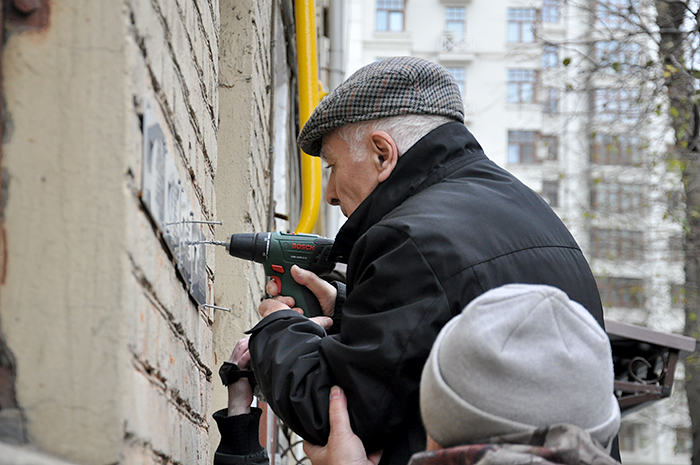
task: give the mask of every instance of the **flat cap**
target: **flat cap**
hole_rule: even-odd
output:
[[[322,139],[324,135],[339,127],[353,123],[394,116],[412,114],[445,116],[464,123],[464,109],[460,90],[453,76],[443,67],[428,60],[412,57],[394,57],[372,63],[360,69],[322,100],[302,129],[297,140],[299,147],[309,155],[318,156],[321,149]]]

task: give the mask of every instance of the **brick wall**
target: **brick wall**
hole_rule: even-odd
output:
[[[206,239],[222,239],[234,232],[266,230],[270,225],[272,69],[273,1],[219,0],[128,0],[121,2],[90,2],[67,0],[52,3],[48,26],[41,30],[11,29],[1,58],[7,108],[1,161],[10,182],[3,182],[7,254],[5,281],[0,284],[0,335],[14,359],[16,400],[23,417],[29,446],[74,463],[150,463],[207,464],[219,439],[211,414],[226,404],[216,371],[244,330],[254,324],[265,281],[261,266],[233,259],[223,251],[207,246],[206,302],[233,309],[230,314],[199,306],[191,296],[174,254],[163,239],[163,228],[141,198],[144,149],[143,120],[153,116],[162,129],[173,164],[196,220],[223,220],[224,226],[202,225]]]

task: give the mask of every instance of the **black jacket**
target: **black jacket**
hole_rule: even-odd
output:
[[[425,437],[419,415],[418,387],[422,369],[432,344],[442,326],[473,299],[488,290],[509,283],[535,283],[554,285],[585,306],[602,325],[602,308],[595,280],[583,255],[569,231],[542,198],[487,158],[465,125],[450,122],[429,133],[401,157],[393,173],[357,208],[337,235],[333,253],[347,264],[347,298],[337,306],[343,317],[339,334],[327,335],[322,328],[291,310],[277,312],[262,320],[251,332],[250,351],[257,380],[271,407],[293,430],[312,443],[325,444],[329,430],[328,418],[329,390],[334,384],[342,387],[347,395],[353,429],[369,451],[384,449],[382,464],[406,464],[411,454],[424,449]]]

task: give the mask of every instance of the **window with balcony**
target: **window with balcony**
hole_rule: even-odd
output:
[[[508,10],[508,42],[513,43],[530,43],[535,42],[536,38],[537,22],[537,9],[518,9],[512,8]]]
[[[459,88],[460,92],[464,95],[466,87],[466,70],[462,66],[457,68],[446,68],[455,79]]]
[[[546,45],[543,50],[542,63],[542,68],[554,68],[558,66],[558,47],[555,45]]]
[[[552,207],[558,207],[559,205],[558,201],[559,183],[558,179],[553,181],[543,181],[542,191],[541,195],[546,202]]]
[[[639,213],[646,206],[645,191],[645,186],[638,184],[611,182],[602,181],[593,185],[591,193],[591,202],[593,210],[609,213]]]
[[[642,308],[644,307],[645,298],[644,283],[642,279],[635,278],[613,277],[596,277],[598,287],[603,305],[607,307]],[[622,446],[623,435],[620,433],[620,441]]]
[[[623,230],[615,229],[605,229],[593,228],[591,231],[591,243],[592,255],[596,258],[611,260],[643,260],[645,248],[644,241],[644,235],[642,231]]]
[[[513,164],[531,164],[536,162],[535,151],[536,133],[532,131],[508,131],[508,163]]]
[[[404,10],[405,4],[404,0],[377,0],[376,7],[376,31],[400,32],[404,30]]]
[[[463,37],[465,32],[466,11],[465,7],[446,7],[445,12],[445,30],[456,37]]]
[[[543,4],[542,13],[542,21],[549,23],[559,23],[559,0],[544,0]]]
[[[535,95],[536,73],[534,70],[518,69],[508,69],[508,103],[533,103],[535,100]]]
[[[639,137],[632,135],[615,135],[611,134],[597,133],[594,138],[593,155],[593,159],[594,163],[606,165],[639,165],[642,161],[642,144]]]

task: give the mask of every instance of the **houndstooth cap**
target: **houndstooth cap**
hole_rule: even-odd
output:
[[[454,77],[443,67],[428,60],[412,57],[394,57],[372,63],[360,69],[329,94],[317,107],[300,132],[297,143],[302,150],[309,155],[318,156],[321,148],[323,136],[335,129],[348,124],[394,116],[411,114],[439,115],[448,117],[460,122],[464,123],[464,109],[460,91]]]

